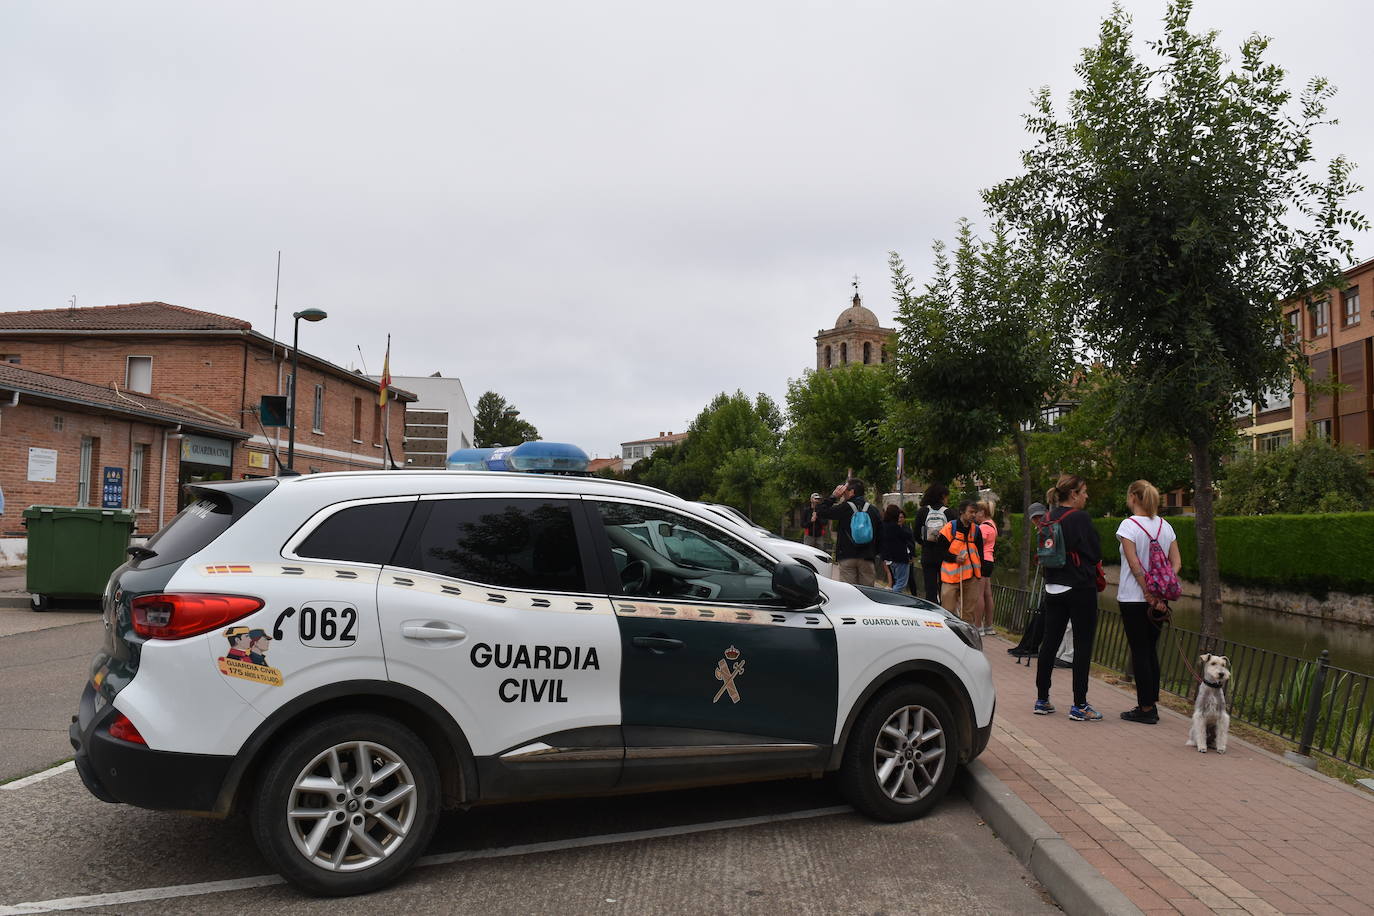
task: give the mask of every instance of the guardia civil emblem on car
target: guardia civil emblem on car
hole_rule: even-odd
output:
[[[713,699],[713,704],[719,701],[724,695],[728,695],[732,703],[739,703],[741,699],[739,691],[735,684],[735,679],[743,673],[745,666],[745,662],[741,657],[741,652],[733,644],[724,651],[724,658],[718,661],[713,675],[717,680],[722,682]]]

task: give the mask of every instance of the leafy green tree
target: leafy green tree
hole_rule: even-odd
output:
[[[1076,363],[1065,325],[1055,306],[1056,284],[1050,266],[1036,249],[1013,237],[1004,224],[995,225],[991,239],[979,241],[967,219],[959,223],[952,262],[940,242],[935,245],[933,278],[919,294],[898,253],[889,255],[895,298],[898,305],[897,390],[920,406],[911,412],[914,462],[930,468],[935,479],[949,479],[958,474],[966,476],[996,461],[996,444],[1009,436],[1016,454],[1022,503],[1032,499],[1032,482],[1025,430]],[[1023,588],[1029,566],[1029,527],[1020,539],[1024,550],[1019,568]]]
[[[799,379],[790,380],[786,396],[788,421],[782,444],[782,475],[794,499],[814,491],[828,494],[850,469],[876,491],[884,488],[894,480],[895,448],[890,461],[880,455],[881,443],[877,433],[888,411],[890,375],[882,366],[854,364],[829,370],[807,372]]]
[[[776,476],[778,468],[776,455],[763,453],[757,447],[737,448],[725,455],[716,473],[716,487],[714,494],[716,501],[728,503],[739,508],[753,521],[755,510],[755,501]]]
[[[478,398],[474,418],[474,438],[476,447],[510,446],[539,439],[539,432],[532,424],[520,418],[520,412],[503,397],[492,391],[487,391]]]
[[[776,490],[778,444],[783,416],[774,401],[762,393],[752,400],[741,391],[719,394],[692,420],[686,439],[677,445],[656,450],[650,457],[636,462],[628,473],[632,480],[661,488],[689,500],[726,502],[754,517],[754,512],[781,513],[780,495]]]
[[[1118,8],[1102,22],[1097,46],[1086,49],[1076,70],[1083,84],[1071,93],[1065,120],[1056,115],[1048,88],[1041,90],[1026,124],[1036,141],[1022,156],[1025,172],[985,193],[989,207],[1067,263],[1067,294],[1086,343],[1127,380],[1119,415],[1144,428],[1167,430],[1188,440],[1191,452],[1204,637],[1213,641],[1221,635],[1220,579],[1217,565],[1212,447],[1218,428],[1232,422],[1242,404],[1287,381],[1301,354],[1285,342],[1279,300],[1334,285],[1352,250],[1345,231],[1366,228],[1366,220],[1344,204],[1355,190],[1349,163],[1341,157],[1313,176],[1311,133],[1324,122],[1332,89],[1324,79],[1311,80],[1294,108],[1284,69],[1264,59],[1268,40],[1254,35],[1241,45],[1239,67],[1232,70],[1214,34],[1189,31],[1190,1],[1174,0],[1165,13],[1162,37],[1148,45],[1159,60],[1140,60],[1133,48],[1129,17]]]
[[[1336,447],[1323,438],[1310,437],[1276,450],[1247,453],[1226,466],[1216,512],[1225,515],[1301,514],[1323,512],[1350,512],[1374,509],[1374,484],[1370,480],[1371,464],[1346,447]]]

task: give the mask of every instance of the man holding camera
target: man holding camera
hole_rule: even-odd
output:
[[[876,582],[877,532],[881,529],[882,520],[878,510],[864,500],[865,486],[858,478],[850,478],[845,482],[837,486],[831,496],[820,501],[816,511],[820,518],[838,522],[836,526],[836,579],[855,585],[875,586]],[[855,516],[862,513],[867,515],[869,524],[855,523]]]

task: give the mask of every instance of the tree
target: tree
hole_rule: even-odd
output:
[[[520,418],[520,412],[503,397],[492,391],[487,391],[479,397],[474,417],[474,438],[476,447],[513,446],[525,442],[539,439],[539,432],[532,424]]]
[[[883,367],[855,364],[829,370],[806,372],[801,379],[790,380],[786,396],[788,423],[782,446],[782,474],[794,498],[814,491],[828,494],[850,469],[878,492],[894,478],[895,448],[890,462],[881,455],[877,432],[888,411],[890,375]]]
[[[770,493],[769,484],[777,481],[776,461],[782,416],[776,404],[766,395],[760,394],[752,401],[741,390],[732,394],[720,393],[692,420],[686,439],[678,445],[656,450],[650,457],[636,462],[630,470],[630,479],[664,489],[688,500],[726,502],[753,516],[761,499],[770,518],[774,509],[781,510],[781,494]]]
[[[1323,438],[1311,437],[1273,451],[1248,453],[1226,466],[1217,512],[1224,515],[1298,514],[1322,512],[1350,512],[1374,509],[1374,485],[1370,479],[1370,464],[1346,447],[1336,447]]]
[[[1222,622],[1216,544],[1212,446],[1219,428],[1232,422],[1242,404],[1287,381],[1301,354],[1285,342],[1279,301],[1297,295],[1320,296],[1335,283],[1352,250],[1344,231],[1366,228],[1366,220],[1342,204],[1356,190],[1348,161],[1338,156],[1319,177],[1311,174],[1311,134],[1324,120],[1332,88],[1321,78],[1310,81],[1293,113],[1284,70],[1264,59],[1268,39],[1253,35],[1240,47],[1240,68],[1231,70],[1214,33],[1189,32],[1190,0],[1175,0],[1166,11],[1162,38],[1149,44],[1159,61],[1139,61],[1133,49],[1129,17],[1118,8],[1102,23],[1097,46],[1086,49],[1076,70],[1083,84],[1070,94],[1066,120],[1057,119],[1048,89],[1042,89],[1025,124],[1036,142],[1022,157],[1025,172],[984,193],[988,206],[1066,262],[1069,300],[1086,343],[1127,381],[1117,415],[1143,429],[1171,431],[1190,443],[1204,634],[1209,643],[1220,637]]]
[[[952,263],[941,242],[934,245],[934,277],[919,294],[898,253],[889,255],[895,298],[898,306],[897,389],[923,407],[913,412],[912,441],[920,444],[913,456],[941,481],[973,471],[995,459],[994,445],[1009,436],[1016,452],[1023,505],[1032,501],[1032,484],[1025,427],[1039,417],[1040,409],[1075,367],[1074,352],[1057,334],[1066,326],[1055,306],[1056,282],[1049,265],[1038,251],[1012,235],[1004,224],[995,225],[991,240],[979,241],[967,219],[959,223]],[[1019,574],[1023,589],[1026,584],[1031,540],[1027,518]]]

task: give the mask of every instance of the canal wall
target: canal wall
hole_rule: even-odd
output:
[[[1326,621],[1332,621],[1366,627],[1374,627],[1374,595],[1331,592],[1320,598],[1309,593],[1283,590],[1268,587],[1262,588],[1227,584],[1223,581],[1221,598],[1224,603],[1232,603]],[[1184,597],[1201,598],[1200,584],[1181,577],[1180,583]],[[1120,577],[1120,565],[1103,565],[1114,591]]]

